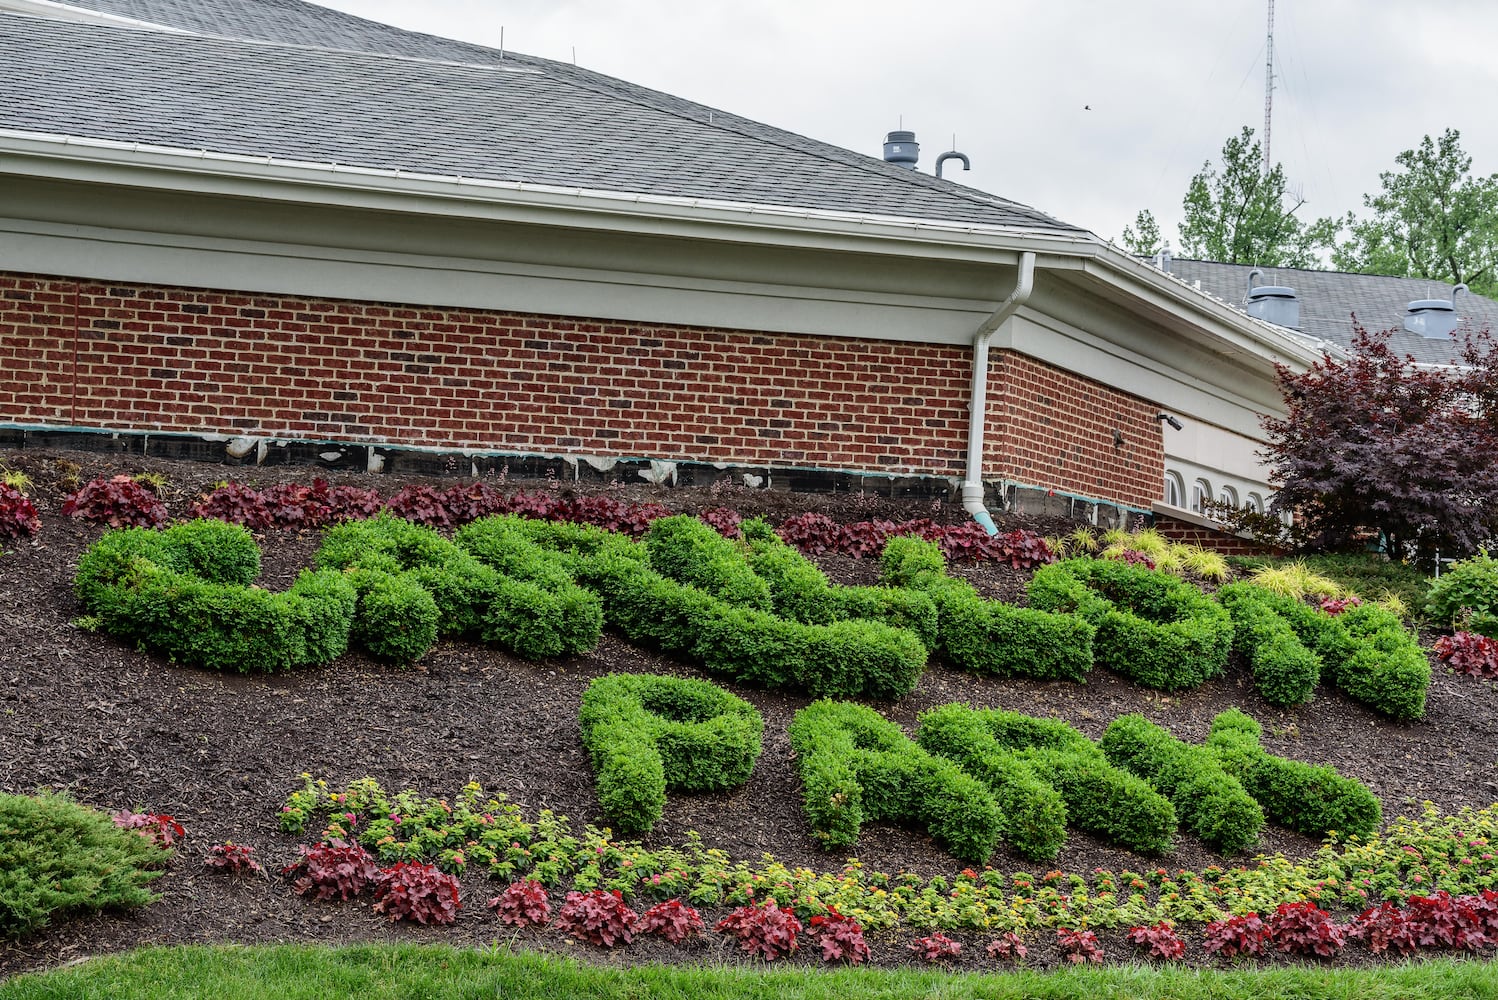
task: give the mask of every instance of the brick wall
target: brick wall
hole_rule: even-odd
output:
[[[1220,552],[1225,555],[1243,555],[1248,556],[1273,554],[1273,549],[1233,534],[1204,527],[1164,515],[1156,514],[1152,526],[1164,536],[1177,543],[1195,545]]]
[[[521,453],[563,453],[961,477],[965,460],[969,347],[665,326],[469,309],[432,308],[0,274],[0,422],[131,430],[198,432]],[[1153,405],[1018,355],[998,351],[992,357],[985,475],[1146,507],[1159,493],[1163,464]],[[1113,427],[1121,427],[1127,445],[1114,448]]]
[[[1012,352],[999,352],[991,369],[988,408],[990,465],[1009,478],[1024,484],[1089,497],[1100,497],[1145,510],[1162,495],[1164,462],[1162,432],[1154,415],[1160,411],[1156,404]]]

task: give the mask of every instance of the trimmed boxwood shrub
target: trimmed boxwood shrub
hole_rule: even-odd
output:
[[[1094,643],[1097,663],[1144,686],[1171,691],[1193,688],[1223,672],[1233,641],[1233,623],[1225,610],[1198,588],[1172,575],[1112,560],[1072,559],[1039,568],[1027,588],[1032,606],[1050,611],[1077,614],[1098,628]]]
[[[1422,717],[1430,678],[1430,666],[1425,653],[1397,615],[1373,604],[1350,607],[1336,616],[1291,597],[1264,591],[1258,597],[1289,624],[1303,644],[1321,656],[1323,676],[1355,699],[1401,722]]]
[[[597,773],[597,790],[605,815],[624,832],[649,831],[661,816],[667,792],[714,792],[739,786],[747,780],[761,752],[763,722],[759,712],[746,701],[706,681],[653,675],[614,674],[595,679],[583,694],[579,718],[583,741]]]
[[[1109,762],[1140,777],[1172,801],[1182,826],[1222,853],[1236,853],[1256,843],[1264,822],[1263,810],[1238,780],[1224,769],[1215,754],[1205,748],[1184,743],[1139,715],[1125,715],[1111,722],[1099,743]]]
[[[1023,851],[1022,840],[1035,837],[1036,857],[1053,857],[1065,838],[1058,825],[1055,834],[1036,808],[1036,817],[1023,824],[1019,836],[1013,831],[1015,812],[1004,789],[1016,788],[1038,807],[1042,800],[1034,797],[1032,779],[1052,790],[1065,807],[1052,822],[1076,827],[1140,853],[1162,853],[1170,851],[1177,825],[1175,810],[1169,801],[1136,776],[1110,765],[1099,747],[1065,722],[991,709],[980,710],[949,704],[922,714],[918,740],[923,747],[954,760],[993,789],[1008,822],[1004,837]],[[1051,854],[1039,854],[1040,832],[1051,838]]]
[[[987,788],[952,762],[929,753],[910,740],[899,727],[866,706],[823,699],[797,712],[788,730],[804,789],[804,808],[815,839],[826,849],[845,849],[856,843],[863,822],[889,821],[924,828],[958,858],[980,865],[993,853],[1004,825],[999,806]]]
[[[1304,645],[1288,621],[1275,611],[1271,592],[1249,583],[1233,583],[1218,590],[1216,598],[1228,611],[1234,623],[1234,646],[1248,661],[1259,695],[1272,704],[1282,706],[1298,705],[1310,701],[1320,679],[1321,659],[1315,652]]]
[[[331,660],[346,650],[356,601],[355,589],[337,573],[303,572],[286,592],[271,593],[249,585],[259,571],[259,553],[252,536],[241,526],[201,519],[158,531],[138,528],[107,532],[81,556],[74,587],[85,611],[97,618],[105,631],[179,662],[221,670],[269,671]]]
[[[938,612],[930,597],[918,591],[897,587],[832,585],[817,565],[781,538],[763,518],[753,518],[740,524],[748,551],[746,557],[752,570],[769,584],[773,611],[779,616],[807,624],[827,624],[850,620],[870,620],[910,630],[930,649],[936,645],[939,635]]]
[[[317,556],[318,565],[359,571],[360,606],[355,639],[379,657],[407,663],[421,656],[440,634],[479,638],[529,660],[566,655],[593,649],[601,634],[603,615],[596,596],[577,586],[560,561],[496,518],[472,523],[460,535],[497,567],[429,528],[384,514],[369,520],[345,523],[329,530]],[[424,591],[432,602],[435,615],[412,589]]]
[[[0,794],[0,937],[20,937],[46,927],[55,919],[107,909],[138,907],[157,899],[146,887],[161,874],[160,866],[169,853],[136,831],[117,828],[109,816],[58,795],[44,793],[38,796]]]
[[[1230,709],[1215,717],[1206,745],[1226,771],[1238,779],[1272,821],[1319,839],[1334,831],[1342,838],[1351,833],[1364,838],[1378,830],[1382,820],[1380,802],[1363,783],[1343,776],[1330,767],[1313,765],[1271,755],[1260,746],[1261,728],[1256,721],[1237,709]]]
[[[750,568],[739,545],[695,517],[683,514],[656,519],[645,535],[645,545],[651,567],[664,576],[682,583],[693,585],[729,604],[770,612],[773,606],[769,585]]]
[[[939,623],[938,652],[957,667],[1000,677],[1022,676],[1043,679],[1084,680],[1094,658],[1094,625],[1076,616],[1022,608],[982,598],[969,583],[946,576],[944,559],[937,544],[913,537],[890,538],[883,554],[884,582],[928,594],[936,605]]]
[[[632,642],[660,649],[670,655],[697,660],[709,671],[750,686],[800,688],[819,696],[896,699],[914,689],[928,657],[927,649],[908,631],[869,621],[835,622],[829,625],[805,625],[762,610],[729,604],[693,586],[666,578],[630,554],[610,549],[576,563],[578,582],[601,595],[607,623]]]

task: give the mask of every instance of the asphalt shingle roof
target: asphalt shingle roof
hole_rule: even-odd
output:
[[[1342,272],[1286,268],[1264,268],[1255,285],[1293,287],[1300,303],[1300,332],[1346,347],[1351,343],[1355,323],[1370,331],[1394,330],[1389,344],[1397,352],[1410,355],[1420,362],[1447,363],[1458,359],[1456,344],[1450,339],[1427,339],[1402,328],[1409,301],[1452,298],[1452,286],[1431,280]],[[1252,266],[1175,258],[1170,262],[1170,273],[1243,311]],[[1456,312],[1473,333],[1486,328],[1498,333],[1498,302],[1466,292],[1454,299]]]
[[[0,128],[254,156],[444,175],[1079,234],[1083,231],[1021,204],[570,65],[403,30],[293,0],[67,0],[70,5],[190,32],[183,34],[0,14],[0,60],[7,98],[0,104]]]

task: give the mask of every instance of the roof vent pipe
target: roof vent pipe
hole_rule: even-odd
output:
[[[1459,284],[1453,289],[1452,300],[1434,299],[1409,301],[1403,323],[1403,329],[1427,339],[1443,339],[1452,335],[1461,321],[1455,310],[1455,297],[1468,291],[1466,284]]]
[[[936,162],[935,169],[935,176],[941,179],[944,162],[950,159],[960,159],[964,171],[971,170],[969,158],[964,154],[955,150],[943,153],[939,156]]]
[[[1253,269],[1249,275],[1249,286],[1245,301],[1245,308],[1249,315],[1273,324],[1293,329],[1299,327],[1299,303],[1295,290],[1287,286],[1257,285],[1257,280],[1262,274],[1261,269]]]
[[[961,486],[961,497],[964,508],[990,535],[999,533],[984,503],[985,490],[982,481],[982,471],[989,345],[992,336],[1028,299],[1033,291],[1036,255],[1032,250],[1021,253],[1015,289],[976,330],[973,339],[973,364],[969,408],[968,446],[965,478]]]
[[[1171,267],[1173,259],[1173,253],[1167,246],[1161,248],[1154,257],[1154,265],[1161,271],[1165,273],[1171,273]]]
[[[888,133],[883,148],[883,158],[887,161],[912,170],[916,169],[920,148],[913,131],[897,130]]]

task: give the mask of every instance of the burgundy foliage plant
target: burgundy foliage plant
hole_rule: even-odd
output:
[[[186,835],[182,825],[169,814],[140,814],[126,810],[115,813],[112,817],[115,826],[124,829],[136,830],[160,847],[169,848]]]
[[[40,530],[41,525],[38,513],[32,502],[22,491],[0,482],[0,538],[12,538],[34,534]]]
[[[673,944],[679,944],[689,938],[694,938],[705,932],[705,924],[697,910],[677,899],[671,899],[653,906],[641,913],[635,921],[632,929],[635,934],[656,934]]]
[[[324,900],[336,897],[345,900],[355,897],[379,877],[380,871],[373,857],[360,845],[335,838],[312,846],[300,846],[298,860],[280,870],[283,875],[298,876],[292,887],[299,894],[314,893],[317,900]]]
[[[619,943],[628,943],[632,940],[637,914],[625,904],[620,892],[596,889],[588,892],[568,892],[554,925],[557,929],[576,936],[599,946],[612,948]]]
[[[375,882],[376,901],[374,910],[388,915],[390,921],[411,920],[421,924],[453,924],[461,905],[457,878],[428,863],[417,861],[403,861],[378,872]]]
[[[843,915],[830,905],[827,913],[812,916],[808,922],[822,950],[824,961],[830,963],[841,961],[856,965],[870,958],[871,953],[866,943],[863,930],[858,921]]]
[[[99,478],[91,481],[65,499],[60,511],[65,515],[104,523],[116,528],[129,527],[161,527],[168,522],[166,507],[154,493],[127,475],[121,474],[108,479]]]
[[[510,885],[498,895],[488,901],[488,907],[493,910],[501,923],[519,927],[544,925],[550,920],[551,910],[547,892],[540,882],[533,879],[526,879]]]
[[[791,912],[780,909],[772,898],[763,904],[753,903],[738,907],[716,925],[718,932],[730,934],[737,940],[742,950],[751,954],[761,954],[768,962],[789,954],[799,948],[798,935],[803,929],[800,920]]]

